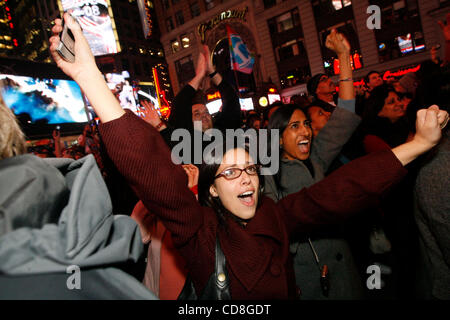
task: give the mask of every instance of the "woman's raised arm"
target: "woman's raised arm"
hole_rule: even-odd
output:
[[[82,90],[86,95],[98,116],[103,123],[119,118],[125,113],[117,100],[111,92],[96,64],[94,57],[78,23],[72,18],[70,14],[64,13],[64,19],[66,24],[73,34],[75,39],[75,61],[72,63],[64,60],[58,53],[56,49],[60,41],[59,33],[62,31],[62,22],[59,18],[55,20],[55,24],[52,29],[53,35],[50,39],[50,52],[58,67],[65,73],[78,83]]]

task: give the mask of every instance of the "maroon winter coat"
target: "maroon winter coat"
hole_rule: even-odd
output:
[[[210,208],[200,206],[192,192],[187,188],[187,177],[182,167],[172,163],[169,149],[157,131],[152,126],[128,111],[120,118],[100,125],[100,131],[110,157],[136,193],[150,211],[158,215],[172,234],[174,243],[185,259],[197,292],[201,293],[214,269],[216,232],[218,232],[221,246],[226,258],[230,282],[232,299],[283,299],[292,298],[295,286],[293,276],[293,267],[289,258],[289,236],[294,233],[341,221],[352,214],[376,203],[380,195],[404,176],[406,171],[392,152],[388,150],[366,156],[349,163],[315,185],[290,195],[275,203],[267,197],[263,197],[254,217],[244,228],[232,220],[228,220],[228,233],[219,227],[215,212]]]

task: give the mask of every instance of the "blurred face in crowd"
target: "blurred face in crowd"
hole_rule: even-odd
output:
[[[331,79],[328,76],[324,75],[320,78],[316,91],[317,98],[326,102],[329,102],[333,100],[333,97],[336,91],[336,89],[335,85]]]
[[[385,102],[382,109],[381,110],[378,114],[378,116],[388,118],[391,122],[395,122],[400,118],[405,115],[406,109],[405,103],[403,102],[395,92],[389,92],[388,96],[385,100]]]
[[[261,121],[259,120],[255,120],[252,124],[252,128],[257,129],[255,130],[259,130],[261,127]]]
[[[236,216],[244,220],[253,218],[255,214],[258,201],[259,180],[257,166],[246,150],[240,148],[235,149],[231,149],[225,153],[222,162],[217,171],[215,181],[210,187],[210,192],[211,196],[219,198],[224,207]],[[245,169],[242,173],[239,169]]]
[[[373,73],[368,77],[369,81],[367,84],[368,87],[370,91],[379,86],[383,84],[383,80],[380,75],[381,74],[375,73]]]
[[[300,110],[295,110],[292,115],[286,128],[283,132],[282,137],[280,140],[280,145],[282,145],[283,152],[282,157],[286,159],[293,160],[305,160],[309,158],[311,145],[312,135],[312,130],[310,126],[310,121],[306,117],[304,113]]]
[[[202,123],[202,130],[203,132],[213,127],[212,118],[208,110],[204,104],[194,104],[192,107],[192,121],[201,121]]]
[[[308,113],[309,117],[311,120],[311,126],[313,134],[315,137],[319,133],[321,129],[325,126],[329,119],[331,115],[331,112],[326,111],[322,108],[318,106],[313,106],[308,108]]]

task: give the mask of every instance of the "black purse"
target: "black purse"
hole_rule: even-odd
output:
[[[215,271],[211,275],[201,295],[197,296],[193,283],[189,275],[187,276],[185,284],[177,300],[231,300],[230,288],[230,283],[227,270],[226,269],[226,260],[222,250],[217,236],[216,235],[215,258]]]

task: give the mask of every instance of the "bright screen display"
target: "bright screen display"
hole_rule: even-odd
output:
[[[38,121],[50,124],[67,123],[79,123],[88,121],[80,88],[74,81],[57,79],[45,79],[14,75],[0,74],[0,83],[1,93],[6,104],[16,115],[27,114],[29,117],[29,123],[34,123]]]
[[[222,103],[221,99],[218,99],[207,103],[206,106],[210,114],[214,114],[220,111],[221,106],[222,108]]]
[[[254,107],[252,98],[245,98],[243,99],[239,99],[241,107],[241,110],[254,110]]]
[[[79,23],[94,55],[96,56],[108,54],[113,54],[118,52],[118,48],[112,22],[112,18],[109,14],[109,1],[103,0],[82,1],[78,0],[61,0],[62,8],[64,12],[69,12]]]
[[[277,101],[281,101],[281,98],[279,94],[268,94],[267,97],[268,95],[268,100],[269,104],[271,104]]]
[[[206,106],[210,114],[213,114],[218,112],[221,111],[222,104],[222,100],[218,99],[207,103]],[[247,98],[241,99],[240,97],[239,101],[241,106],[241,110],[254,110],[254,106],[252,98]]]
[[[105,78],[108,86],[119,101],[120,105],[125,109],[129,109],[137,114],[139,113],[138,106],[134,89],[130,82],[128,71],[124,71],[120,74],[116,73],[109,73],[105,74]]]

